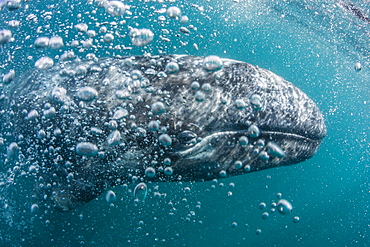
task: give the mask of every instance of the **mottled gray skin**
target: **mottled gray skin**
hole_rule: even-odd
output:
[[[203,68],[203,57],[170,55],[149,57],[131,57],[131,62],[121,57],[72,62],[61,64],[48,71],[33,71],[4,87],[1,103],[1,137],[5,140],[2,149],[5,162],[10,168],[16,164],[31,177],[35,179],[35,201],[43,200],[45,206],[66,210],[72,209],[97,197],[107,188],[132,181],[136,177],[144,181],[203,181],[281,166],[299,163],[313,156],[327,132],[322,115],[314,102],[295,86],[269,71],[243,62],[224,59],[222,70],[208,71]],[[118,109],[125,109],[130,113],[127,117],[116,120],[121,137],[120,145],[108,145],[107,138],[112,131],[108,123]],[[99,154],[92,157],[76,154],[76,144],[89,141],[99,147]],[[271,140],[284,150],[285,156],[280,158],[270,154],[267,160],[259,158],[262,151],[268,151],[266,146]],[[78,89],[89,86],[98,91],[98,97],[90,102],[82,102],[77,96]],[[204,93],[206,99],[202,102],[195,101],[195,94],[203,89],[195,90],[189,87],[194,80],[201,86],[208,82],[213,90]],[[263,108],[259,111],[254,110],[250,103],[250,96],[257,93],[264,100]],[[163,102],[167,108],[163,114],[156,115],[151,112],[151,105],[156,102]],[[164,132],[172,137],[172,145],[166,147],[158,143],[158,138]],[[171,74],[165,72],[166,63],[176,61],[180,69],[177,73]],[[88,71],[79,75],[65,76],[66,72],[76,70],[77,65],[83,65]],[[258,137],[251,137],[247,128],[253,124],[257,125],[261,132]],[[132,70],[140,70],[144,76],[140,81],[129,80]],[[65,88],[66,97],[55,98],[51,92],[58,87]],[[160,130],[152,132],[148,130],[148,123],[153,120],[160,121]],[[152,179],[144,175],[146,167],[154,167],[157,173]],[[18,152],[7,155],[7,148],[14,141],[19,147]],[[129,91],[128,98],[120,99],[116,97],[117,90]],[[236,99],[242,100],[246,106],[243,110],[233,106]],[[241,136],[248,136],[249,144],[243,147],[238,141]],[[173,175],[165,175],[162,169],[167,166],[173,167]],[[55,107],[55,115],[43,115],[44,110]],[[39,113],[34,119],[27,119],[27,115],[34,109]],[[171,165],[163,165],[164,158],[171,158]],[[99,128],[102,133],[92,133],[91,127]],[[40,130],[45,131],[46,137],[37,137]],[[242,168],[234,166],[237,160],[242,162]],[[182,134],[185,130],[193,132],[190,136]],[[28,171],[31,165],[36,166],[36,171]],[[251,170],[244,169],[248,164]]]

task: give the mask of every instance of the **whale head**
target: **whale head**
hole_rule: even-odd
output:
[[[46,206],[67,210],[72,209],[95,198],[107,188],[128,182],[203,181],[243,174],[275,167],[296,164],[314,156],[326,132],[323,116],[315,103],[305,94],[291,83],[269,71],[243,62],[211,56],[206,58],[180,55],[161,56],[116,57],[63,63],[47,71],[32,71],[24,75],[4,89],[1,102],[3,108],[1,132],[6,148],[2,150],[6,157],[6,165],[11,166],[18,164],[28,174],[35,177],[36,198],[43,201]]]

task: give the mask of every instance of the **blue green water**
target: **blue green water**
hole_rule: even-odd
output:
[[[117,55],[166,54],[215,55],[244,61],[268,69],[292,82],[316,102],[325,116],[328,133],[316,155],[309,160],[294,166],[283,167],[225,179],[216,182],[148,184],[149,194],[144,204],[135,205],[132,194],[133,186],[113,188],[119,199],[112,207],[105,200],[104,195],[71,212],[31,215],[25,194],[15,195],[20,211],[9,210],[1,204],[0,245],[7,246],[369,246],[370,220],[369,216],[370,194],[369,170],[370,166],[370,76],[369,63],[370,49],[369,42],[370,24],[341,6],[348,5],[350,1],[288,1],[269,0],[211,1],[126,1],[132,14],[121,17],[112,17],[96,4],[85,1],[34,1],[22,2],[20,9],[12,11],[6,9],[0,10],[0,29],[10,29],[5,21],[20,20],[20,27],[12,29],[14,41],[3,45],[0,55],[0,75],[15,68],[17,75],[33,67],[36,60],[43,56],[55,57],[70,49],[83,59],[90,52],[99,57]],[[86,35],[79,34],[72,26],[83,22],[98,33],[95,22],[106,22],[107,29],[126,36],[119,38],[117,34],[113,44],[100,43],[101,34],[94,38],[97,46],[83,51],[67,45],[73,39],[82,40],[87,39]],[[130,50],[115,50],[114,46],[120,44],[131,47],[127,26],[151,29],[155,35],[153,42],[144,47],[134,47]],[[294,205],[292,214],[284,216],[275,212],[266,220],[262,219],[259,204],[265,202],[269,211],[272,201],[278,202],[276,193],[280,193]],[[59,50],[36,50],[32,45],[36,37],[58,35],[63,37],[65,46]],[[157,21],[159,15],[153,11],[177,5],[190,20],[186,24],[167,18],[165,24]],[[370,11],[369,3],[363,1],[351,1],[366,17]],[[189,35],[178,33],[179,27],[193,25],[198,29],[191,29]],[[168,29],[170,42],[161,41],[158,36],[163,34],[162,29]],[[364,68],[358,73],[354,70],[355,62],[360,62]],[[154,191],[167,194],[161,200],[154,197]],[[115,28],[109,22],[126,20]],[[293,216],[300,217],[299,223],[293,223]],[[37,21],[29,21],[31,14],[35,14]],[[199,46],[198,50],[193,47],[194,42]],[[261,234],[256,234],[256,229],[261,229]],[[234,189],[228,186],[234,182]],[[187,43],[184,47],[179,41]]]

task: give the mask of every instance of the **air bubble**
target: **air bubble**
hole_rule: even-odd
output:
[[[161,102],[156,102],[154,103],[153,103],[151,107],[151,112],[152,110],[153,114],[158,115],[163,114],[165,111],[165,105]]]
[[[38,118],[39,116],[39,112],[35,110],[31,110],[27,115],[26,119],[28,120],[32,120]]]
[[[175,62],[171,62],[167,64],[165,68],[165,71],[170,74],[174,74],[178,72],[179,70],[179,65]]]
[[[193,81],[190,86],[191,89],[195,91],[199,89],[200,87],[200,86],[199,82],[195,81]]]
[[[32,204],[30,210],[32,214],[34,214],[38,213],[39,209],[39,208],[38,204]]]
[[[156,173],[155,169],[153,167],[149,167],[145,169],[145,175],[147,178],[151,178],[155,177]]]
[[[178,7],[174,6],[172,6],[168,8],[166,12],[168,17],[173,18],[177,18],[181,15],[181,11]]]
[[[11,31],[6,29],[2,29],[1,31],[0,29],[0,45],[4,44],[10,41],[12,37],[12,33]]]
[[[161,134],[158,139],[160,144],[164,146],[170,146],[172,143],[172,138],[167,134]]]
[[[250,172],[251,170],[251,166],[250,165],[246,165],[244,168],[245,173],[246,172]]]
[[[293,222],[296,223],[297,223],[301,220],[300,219],[298,216],[294,216],[293,218]]]
[[[245,136],[241,136],[239,139],[239,143],[241,146],[245,146],[248,145],[249,142],[247,137]]]
[[[115,130],[109,134],[107,138],[107,144],[110,146],[114,146],[119,144],[121,140],[121,135],[119,131],[117,130]]]
[[[98,151],[98,150],[97,146],[92,143],[88,142],[81,142],[76,145],[76,153],[82,156],[92,157],[97,155]]]
[[[147,45],[149,43],[153,40],[154,36],[153,32],[151,30],[147,29],[139,29],[133,28],[130,32],[131,41],[134,46],[138,46],[138,47]]]
[[[54,36],[50,38],[49,43],[49,47],[52,49],[58,49],[64,46],[64,45],[62,37],[58,36]]]
[[[152,132],[158,131],[159,127],[159,125],[157,121],[150,121],[148,125],[148,130]]]
[[[266,203],[262,202],[259,204],[259,209],[264,210],[266,207]]]
[[[358,62],[354,64],[354,68],[356,72],[358,72],[362,70],[362,66],[361,63]]]
[[[42,57],[38,59],[35,63],[35,67],[41,70],[44,70],[49,69],[54,66],[54,60],[49,57],[45,57],[47,56],[43,57]]]
[[[106,194],[106,197],[105,198],[108,203],[112,203],[116,201],[117,197],[116,199],[116,195],[112,190],[108,190]]]
[[[239,110],[242,110],[246,108],[246,105],[244,101],[240,99],[236,99],[234,103],[235,108]]]
[[[266,220],[267,219],[269,218],[269,213],[268,212],[264,212],[263,214],[262,212],[262,219]]]
[[[147,185],[144,183],[140,183],[135,187],[134,192],[134,197],[136,201],[144,201],[147,195]]]
[[[241,169],[242,167],[242,162],[240,161],[236,161],[234,164],[235,169]]]
[[[286,154],[285,153],[283,149],[274,142],[268,142],[267,146],[267,150],[269,154],[275,157],[280,158],[284,158]]]
[[[173,173],[173,169],[170,167],[166,167],[164,170],[164,174],[167,176],[171,176]]]
[[[212,91],[212,87],[210,83],[204,83],[201,88],[202,91],[206,93],[210,93]]]
[[[203,64],[203,68],[208,71],[216,71],[221,69],[223,65],[223,63],[220,57],[212,55],[213,56],[209,56],[205,58],[204,57]]]
[[[205,94],[202,92],[198,91],[198,93],[197,91],[194,97],[197,102],[203,102],[205,99]]]
[[[51,99],[55,102],[59,103],[63,103],[65,101],[66,97],[66,93],[67,93],[66,89],[65,89],[61,87],[57,87],[53,88],[53,89],[51,93]]]
[[[261,97],[262,96],[256,95],[258,94],[253,94],[250,98],[250,102],[252,106],[253,110],[258,111],[260,111],[263,107],[263,101]]]
[[[2,82],[3,80],[3,84],[9,84],[15,77],[15,72],[14,70],[10,70],[9,72],[4,75],[3,74]]]
[[[287,200],[283,199],[282,199],[278,201],[277,206],[278,212],[281,214],[286,215],[291,213],[293,209],[292,205]]]
[[[270,157],[269,156],[267,152],[265,151],[261,151],[258,156],[259,159],[264,161],[269,160]]]
[[[98,94],[98,93],[94,88],[87,86],[86,87],[80,88],[77,93],[77,97],[81,100],[86,102],[90,102],[97,98]]]
[[[119,120],[123,118],[126,118],[128,115],[129,114],[127,110],[125,109],[120,109],[118,110],[114,113],[113,118],[115,120]]]
[[[219,173],[219,176],[223,178],[227,177],[227,172],[225,170],[221,170]]]
[[[121,16],[125,14],[125,11],[129,9],[129,6],[119,1],[108,1],[110,2],[106,2],[105,7],[106,12],[113,16]]]
[[[248,133],[250,137],[255,138],[259,137],[260,133],[260,131],[258,127],[254,124],[252,124],[248,129]]]

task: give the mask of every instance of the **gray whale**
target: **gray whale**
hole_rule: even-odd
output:
[[[291,83],[269,71],[247,63],[213,56],[207,58],[181,55],[117,57],[63,62],[46,71],[34,70],[23,75],[3,87],[1,96],[0,135],[4,166],[32,179],[36,183],[32,199],[40,205],[66,211],[77,207],[95,198],[108,188],[129,182],[204,181],[248,173],[265,169],[299,163],[313,156],[316,152],[326,132],[323,116],[314,102],[305,94]]]

